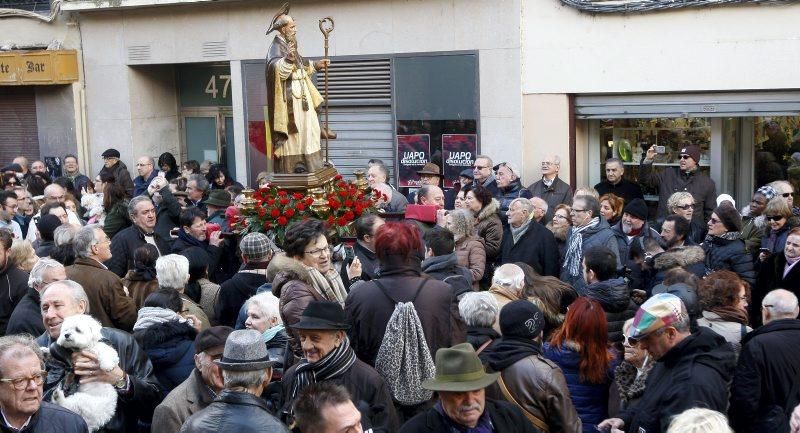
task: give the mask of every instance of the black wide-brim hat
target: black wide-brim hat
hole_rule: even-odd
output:
[[[345,321],[345,315],[344,311],[339,303],[334,301],[312,301],[303,312],[298,323],[291,326],[294,329],[336,330],[346,330],[351,327]]]

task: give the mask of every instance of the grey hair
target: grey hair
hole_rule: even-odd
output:
[[[69,244],[73,242],[74,238],[81,227],[68,223],[59,226],[55,229],[53,234],[54,240],[54,245],[59,246]]]
[[[496,299],[491,293],[485,291],[483,292],[469,292],[464,295],[459,302],[458,308],[461,316],[467,326],[484,327],[492,327],[498,315],[499,311],[499,306]]]
[[[102,230],[102,227],[98,224],[92,224],[83,227],[77,232],[73,240],[73,248],[77,257],[84,258],[91,256],[91,247],[97,244],[98,240],[96,236],[96,230]]]
[[[187,184],[189,181],[193,181],[196,183],[196,187],[204,192],[208,190],[209,186],[209,183],[205,176],[201,174],[193,174],[188,177]]]
[[[249,298],[244,305],[247,310],[251,305],[255,305],[260,311],[262,315],[268,318],[277,317],[277,323],[279,324],[283,323],[280,313],[280,300],[270,292],[266,290],[266,292],[259,293]]]
[[[539,197],[531,197],[533,198],[529,199],[532,204],[535,202],[540,206],[545,213],[548,211],[549,207],[548,203],[544,200]]]
[[[88,296],[82,286],[78,283],[72,280],[62,280],[60,281],[56,281],[46,286],[41,294],[42,299],[49,290],[54,287],[61,286],[66,286],[70,291],[71,296],[76,305],[82,301],[85,303],[85,314],[90,314],[90,304]]]
[[[624,164],[622,160],[618,158],[608,158],[605,162],[606,166],[610,164],[617,164],[624,169]]]
[[[34,288],[43,283],[44,274],[50,269],[57,268],[64,269],[64,265],[48,257],[44,257],[39,259],[34,265],[31,270],[28,281],[28,287]]]
[[[515,203],[519,203],[522,207],[522,211],[523,210],[527,211],[529,215],[533,212],[533,205],[530,201],[529,199],[523,198],[517,198],[513,200],[512,200],[509,205],[509,210]]]
[[[678,206],[680,202],[686,199],[693,199],[693,195],[691,193],[684,191],[674,192],[668,199],[667,202],[667,209],[671,212],[674,208]]]
[[[477,155],[475,159],[476,162],[479,159],[484,159],[488,161],[488,166],[494,166],[492,158],[486,155]]]
[[[458,209],[448,214],[453,221],[452,228],[450,229],[458,239],[472,235],[474,230],[474,215],[469,209]]]
[[[733,432],[729,425],[725,415],[716,411],[704,408],[692,408],[674,416],[671,421],[668,428],[667,433],[731,433]]]
[[[257,387],[265,381],[264,377],[267,369],[263,369],[248,371],[233,371],[222,368],[222,373],[224,382],[224,386],[226,389],[239,388],[237,387],[246,388],[252,388]]]
[[[767,186],[771,186],[774,189],[780,194],[782,194],[789,190],[794,191],[793,186],[788,181],[782,180],[777,180],[769,183]]]
[[[41,349],[40,348],[32,336],[25,334],[17,334],[13,335],[8,335],[0,337],[0,359],[4,359],[7,355],[17,359],[21,358],[27,355],[27,351],[30,351],[39,361],[42,370],[44,370],[44,361]],[[0,370],[0,377],[4,376]]]
[[[159,283],[159,288],[170,288],[182,293],[186,284],[189,280],[189,260],[184,256],[176,254],[170,254],[157,258],[155,266],[157,279]]]
[[[524,271],[518,266],[514,264],[505,264],[496,269],[492,281],[492,285],[496,285],[511,289],[518,291],[524,287]]]
[[[66,192],[66,190],[58,184],[53,183],[51,184],[46,186],[43,191],[43,196],[44,194],[45,198],[49,197],[51,194],[57,190],[59,190],[62,192]]]
[[[798,305],[798,298],[790,291],[783,289],[775,289],[766,294],[762,302],[762,306],[770,306],[768,308],[772,316],[779,318],[795,318]]]
[[[279,30],[285,26],[289,23],[290,16],[287,14],[281,14],[276,20],[274,26],[274,28]]]
[[[152,201],[149,196],[144,195],[140,195],[131,199],[128,205],[128,212],[131,217],[134,217],[136,214],[136,207],[138,204],[146,201],[152,203]]]
[[[139,159],[144,158],[148,161],[148,163],[154,166],[155,169],[155,160],[152,156],[146,155],[142,156],[140,156]]]

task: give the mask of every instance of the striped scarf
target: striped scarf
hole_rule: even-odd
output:
[[[573,227],[569,239],[569,244],[565,255],[565,259],[563,267],[567,269],[570,276],[575,277],[579,275],[581,269],[582,251],[582,237],[581,233],[586,230],[597,225],[599,222],[599,217],[594,217],[589,223],[582,227]]]
[[[356,360],[356,356],[349,343],[349,339],[346,335],[341,344],[322,359],[315,363],[309,363],[306,358],[301,359],[296,368],[296,377],[292,388],[292,392],[290,401],[294,401],[299,393],[306,387],[316,383],[336,378],[349,370]]]

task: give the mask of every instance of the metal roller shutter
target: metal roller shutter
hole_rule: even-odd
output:
[[[24,86],[19,87],[4,86],[0,88],[0,139],[0,165],[4,166],[9,163],[17,156],[24,156],[31,162],[40,158],[35,95],[34,87]]]

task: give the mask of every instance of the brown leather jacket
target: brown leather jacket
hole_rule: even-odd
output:
[[[582,433],[582,425],[580,420],[571,400],[565,377],[557,365],[539,354],[524,358],[502,371],[501,376],[504,384],[516,401],[523,409],[548,424],[548,433]],[[498,381],[487,388],[486,394],[487,398],[493,398],[512,402],[505,398]]]

